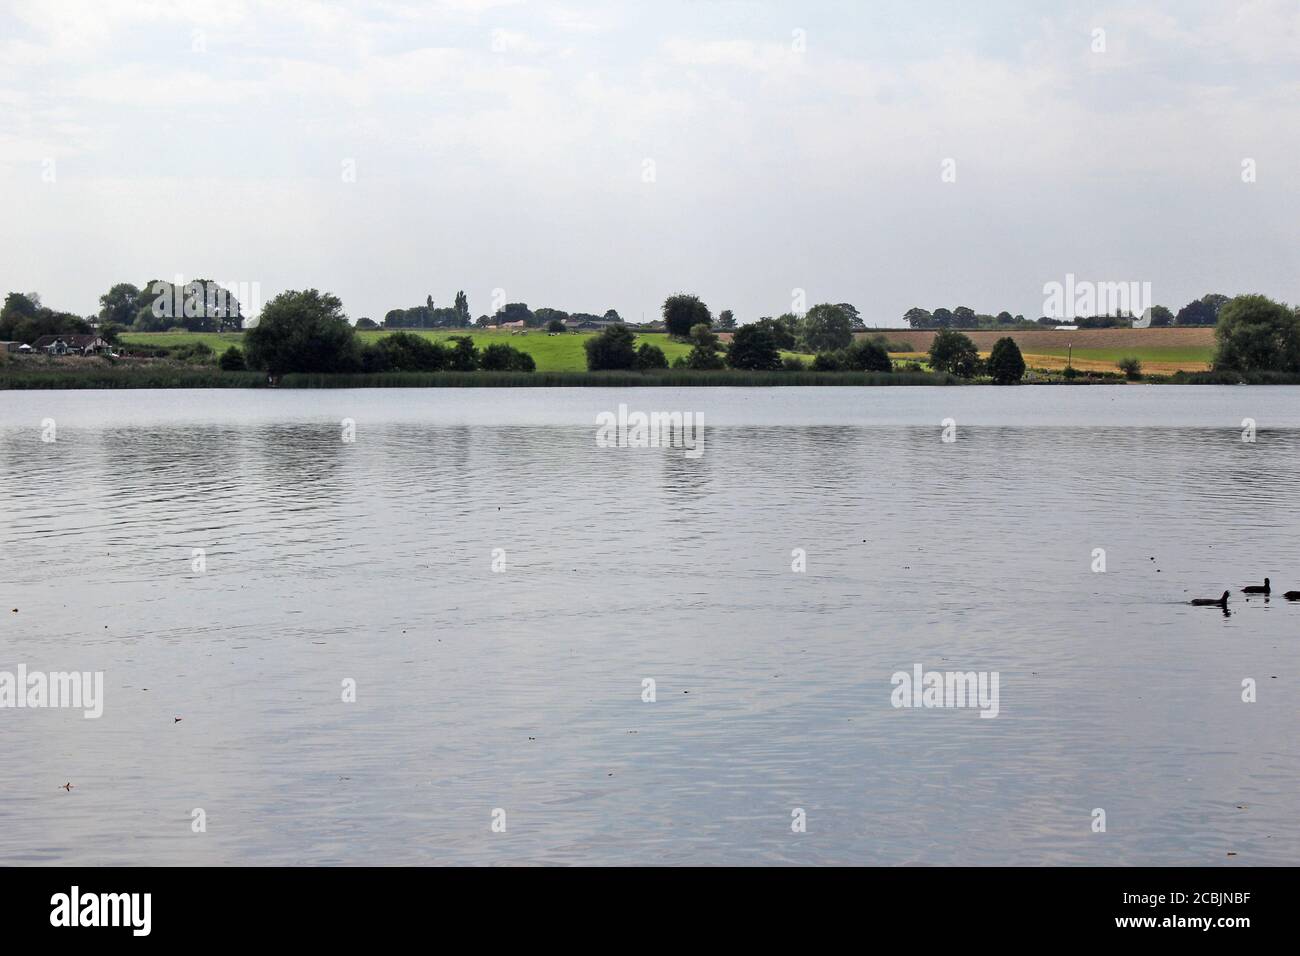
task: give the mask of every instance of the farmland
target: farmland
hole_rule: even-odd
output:
[[[1138,357],[1146,373],[1168,375],[1179,370],[1202,371],[1209,368],[1214,346],[1214,329],[1199,328],[1036,330],[1002,332],[975,330],[966,332],[985,356],[996,340],[1007,334],[1017,342],[1030,368],[1060,371],[1069,359],[1075,368],[1085,371],[1113,371],[1121,357]],[[407,330],[431,340],[445,340],[453,336],[469,334],[480,349],[494,342],[504,342],[532,355],[539,372],[578,372],[586,370],[584,343],[593,333],[570,333],[551,335],[540,329],[527,330]],[[187,332],[127,333],[121,335],[123,349],[167,348],[202,342],[219,354],[230,345],[242,345],[243,333],[196,333]],[[904,329],[881,329],[857,334],[861,337],[884,334],[891,343],[906,344],[910,351],[893,353],[895,361],[923,361],[935,332]],[[638,333],[637,340],[659,345],[670,362],[689,353],[690,346],[659,333]],[[362,341],[372,341],[390,333],[382,330],[359,331]]]

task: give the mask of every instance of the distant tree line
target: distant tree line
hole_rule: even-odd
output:
[[[994,315],[978,313],[966,306],[959,306],[954,309],[940,308],[930,311],[916,306],[904,312],[903,319],[914,329],[1000,329],[1033,328],[1037,326],[1053,327],[1064,324],[1076,325],[1080,328],[1130,328],[1140,316],[1118,312],[1111,314],[1065,318],[1044,316],[1032,321],[1019,314],[1013,315],[1005,310]],[[1211,326],[1217,323],[1220,310],[1231,298],[1222,294],[1210,293],[1185,305],[1175,315],[1167,306],[1157,305],[1151,306],[1151,327],[1190,326]]]
[[[348,319],[338,297],[313,289],[282,292],[267,303],[256,326],[245,333],[243,354],[232,346],[220,359],[223,368],[245,367],[266,372],[274,377],[290,373],[489,371],[535,371],[533,357],[504,343],[494,343],[480,351],[470,336],[452,336],[446,344],[400,330],[371,342],[363,342]]]

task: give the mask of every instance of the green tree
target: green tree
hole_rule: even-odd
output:
[[[1203,298],[1192,301],[1179,310],[1175,319],[1176,324],[1180,326],[1206,326],[1215,324],[1218,317],[1215,307]]]
[[[454,302],[454,310],[459,318],[458,325],[464,327],[471,325],[471,314],[468,305],[467,297],[464,291],[462,290],[457,292]]]
[[[977,350],[972,340],[964,334],[952,329],[942,329],[936,333],[929,349],[929,363],[934,370],[947,372],[964,377],[973,377],[978,370],[979,359]]]
[[[1021,351],[1012,337],[999,338],[992,348],[988,362],[988,370],[995,384],[1006,385],[1019,382],[1025,374],[1026,366]]]
[[[587,339],[584,343],[584,348],[587,354],[587,366],[590,371],[630,369],[634,368],[636,362],[635,335],[626,325],[616,324],[608,327],[598,334]]]
[[[732,311],[728,309],[721,312],[718,318],[718,325],[719,329],[728,331],[736,329],[736,322]]]
[[[837,305],[824,303],[812,307],[804,317],[800,326],[800,340],[806,350],[815,353],[845,348],[853,341],[851,317]]]
[[[709,325],[701,322],[691,328],[690,337],[694,344],[687,358],[687,366],[692,369],[699,370],[717,370],[723,368],[725,364],[722,358],[718,353],[719,343],[718,336],[711,331]]]
[[[548,332],[555,333],[561,333],[565,331],[566,327],[564,321],[558,318],[553,318],[548,322],[547,327]]]
[[[668,362],[662,349],[650,343],[643,343],[637,348],[634,367],[640,371],[667,368]]]
[[[936,328],[950,328],[954,326],[954,315],[949,309],[941,308],[935,309],[931,316],[931,325]]]
[[[99,298],[100,305],[99,318],[102,323],[114,322],[121,326],[128,326],[133,323],[139,308],[140,289],[131,283],[117,283]]]
[[[238,347],[231,345],[222,353],[219,359],[219,366],[224,371],[243,371],[247,368],[243,352]]]
[[[843,351],[842,361],[845,368],[858,371],[893,372],[893,364],[886,347],[878,341],[865,339],[853,343]]]
[[[741,327],[735,331],[726,355],[726,363],[734,369],[764,370],[775,370],[782,367],[781,357],[774,334],[770,328],[759,323],[752,323]]]
[[[767,329],[773,335],[774,341],[778,349],[789,351],[795,349],[798,343],[798,331],[799,319],[792,313],[786,313],[776,318],[764,317],[752,324],[758,327]]]
[[[667,297],[662,308],[662,316],[668,334],[678,338],[686,338],[690,333],[692,328],[699,324],[712,325],[712,316],[707,306],[696,296],[691,294],[681,293]]]
[[[975,328],[978,324],[975,312],[968,307],[960,306],[952,311],[953,320],[952,324],[954,328],[965,328],[963,329]]]
[[[266,371],[273,376],[294,372],[335,372],[354,371],[360,367],[360,353],[354,329],[347,319],[340,300],[331,294],[309,289],[303,291],[289,290],[281,293],[267,303],[256,326],[244,334],[245,359],[249,367]]]
[[[1162,305],[1157,305],[1150,308],[1151,318],[1150,327],[1168,327],[1174,324],[1175,318],[1171,310]]]
[[[484,349],[481,360],[481,368],[488,371],[516,371],[531,372],[535,370],[535,362],[532,356],[504,343],[492,343]]]
[[[479,352],[471,336],[452,336],[447,341],[455,343],[450,352],[449,359],[449,368],[453,371],[469,372],[477,370],[480,366],[480,359]]]
[[[912,307],[905,313],[903,317],[913,329],[921,328],[925,328],[931,325],[933,321],[933,316],[929,311],[918,307]]]
[[[839,303],[838,307],[848,315],[850,322],[850,327],[854,330],[860,330],[865,329],[865,324],[861,317],[858,309],[853,305],[849,303]]]
[[[1300,373],[1300,316],[1292,308],[1261,295],[1242,295],[1231,300],[1221,308],[1216,329],[1217,349],[1214,361],[1215,369],[1239,371],[1265,370]]]

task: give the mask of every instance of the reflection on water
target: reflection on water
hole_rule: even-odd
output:
[[[1,584],[0,669],[104,670],[107,702],[100,721],[57,710],[0,710],[0,863],[1288,863],[1300,852],[1296,723],[1299,605],[1237,594],[1269,574],[1280,592],[1300,585],[1294,482],[1300,460],[1300,389],[1087,389],[455,390],[298,393],[0,393]],[[623,401],[634,408],[703,410],[708,436],[700,459],[673,449],[597,448],[593,417]],[[890,707],[890,674],[914,667],[1000,673],[1000,715]],[[1229,613],[1185,603],[1233,589]],[[1256,444],[1239,441],[1244,415],[1261,422]],[[957,418],[959,441],[941,443],[938,422]],[[59,421],[58,442],[39,441],[43,417]],[[791,833],[792,808],[807,809],[808,833]],[[508,811],[507,833],[490,832],[494,807]],[[1092,809],[1107,810],[1107,833],[1091,833]],[[191,833],[191,810],[202,807],[209,832]],[[356,442],[341,441],[341,418],[357,421]],[[1091,572],[1094,548],[1106,549],[1106,574]],[[343,680],[356,680],[357,702],[341,702]],[[1255,704],[1240,700],[1245,678],[1259,686]],[[790,571],[794,549],[806,551],[807,572]],[[642,702],[643,679],[656,680],[657,701]],[[492,573],[492,550],[503,549],[506,571]]]

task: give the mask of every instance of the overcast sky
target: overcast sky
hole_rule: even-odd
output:
[[[352,318],[467,293],[474,316],[491,311],[493,290],[536,307],[654,317],[666,294],[688,290],[745,321],[790,310],[793,297],[856,304],[869,324],[898,325],[910,305],[1040,315],[1047,281],[1151,281],[1154,300],[1175,308],[1211,290],[1300,300],[1300,2],[1293,0],[1126,2],[729,2],[562,3],[455,0],[414,4],[231,0],[185,2],[2,0],[0,17],[0,291],[40,291],[46,305],[88,315],[111,283],[181,275],[260,284],[263,300],[286,288],[316,287],[339,294]],[[1243,161],[1254,160],[1256,182],[1243,182]]]

